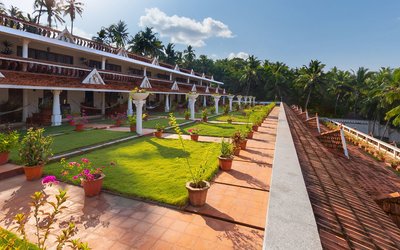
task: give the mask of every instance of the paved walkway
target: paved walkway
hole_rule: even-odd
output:
[[[271,167],[275,140],[276,122],[279,108],[275,108],[258,132],[254,133],[254,140],[249,140],[247,150],[241,152],[241,156],[234,159],[233,168],[229,173],[220,171],[212,183],[207,200],[207,205],[200,209],[188,207],[183,211],[125,198],[103,192],[99,196],[85,199],[82,188],[63,183],[59,185],[68,189],[69,200],[66,211],[61,215],[62,219],[56,226],[56,232],[67,225],[61,221],[75,221],[79,230],[77,236],[90,245],[94,249],[247,249],[261,249],[262,247],[271,173]],[[42,189],[40,181],[26,182],[23,175],[3,180],[0,186],[0,227],[9,228],[16,213],[27,211],[29,198],[33,191]],[[54,186],[46,188],[45,193],[49,195],[55,193],[59,187]],[[207,140],[219,141],[221,138],[201,137],[201,140]],[[33,241],[33,228],[29,226],[28,233]],[[51,235],[50,241],[55,240],[55,235]],[[166,134],[167,138],[174,135]]]

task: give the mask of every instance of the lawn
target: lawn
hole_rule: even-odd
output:
[[[169,127],[169,119],[165,118],[158,118],[160,119],[155,119],[151,120],[143,121],[143,127],[146,128],[155,128],[157,123],[165,127]],[[177,119],[177,123],[179,124],[187,122],[189,122],[189,120],[179,119]]]
[[[116,162],[117,166],[106,168],[104,172],[106,176],[102,187],[108,190],[128,196],[138,197],[179,206],[186,204],[188,197],[185,183],[189,178],[188,169],[183,160],[177,158],[187,155],[180,147],[179,140],[169,139],[159,139],[152,137],[143,137],[134,140],[91,152],[82,156],[69,159],[69,161],[77,161],[82,157],[88,158],[98,166],[108,165],[112,161]],[[198,165],[203,162],[208,151],[209,155],[209,161],[204,176],[207,180],[211,179],[218,169],[217,156],[219,153],[219,144],[200,142],[185,140],[184,142],[188,151],[189,160],[191,164]],[[61,179],[67,178],[60,175],[60,163],[52,163],[45,167],[45,173],[51,175],[55,175]]]
[[[72,130],[64,134],[53,136],[53,142],[52,149],[54,155],[70,151],[87,146],[97,144],[104,142],[129,136],[134,135],[134,133],[99,130],[94,129],[90,130],[86,130],[81,132],[76,132]],[[19,159],[18,154],[18,150],[14,148],[11,152],[10,158],[12,162],[18,163]],[[50,127],[46,129],[54,131],[54,127]],[[48,135],[51,132],[47,132]]]
[[[14,234],[0,227],[0,249],[16,249],[33,250],[40,249],[35,245],[24,241]]]
[[[223,115],[211,118],[210,117],[210,121],[227,121],[229,117],[230,114],[232,117],[233,122],[248,122],[248,118],[246,116],[243,112],[236,111],[234,112],[229,113],[229,115]]]
[[[196,122],[198,123],[186,125],[180,128],[182,129],[183,133],[188,134],[188,129],[199,128],[200,130],[199,135],[209,136],[224,137],[230,137],[235,131],[245,129],[247,125],[239,125],[224,123],[218,124],[214,123],[212,123]],[[173,132],[172,130],[168,132]]]

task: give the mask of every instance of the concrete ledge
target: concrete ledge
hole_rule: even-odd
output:
[[[285,113],[284,105],[281,105],[279,116],[275,148],[275,152],[272,171],[269,205],[267,212],[267,218],[263,249],[322,249],[319,235],[315,219],[303,177],[294,144]]]

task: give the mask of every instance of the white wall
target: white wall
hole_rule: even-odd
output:
[[[28,112],[28,117],[32,116],[33,113],[35,113],[39,112],[39,98],[43,98],[43,90],[35,90],[29,89],[28,91],[27,89],[28,97],[28,105],[29,103]],[[22,103],[21,104],[22,106]]]
[[[80,113],[80,103],[84,101],[85,93],[84,91],[68,91],[68,102],[71,106],[71,113]]]

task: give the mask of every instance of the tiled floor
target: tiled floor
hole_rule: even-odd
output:
[[[59,187],[66,188],[70,197],[67,203],[67,208],[61,215],[55,229],[57,233],[66,226],[65,221],[74,221],[79,229],[77,237],[86,242],[94,249],[246,249],[261,249],[264,231],[255,228],[264,228],[268,198],[269,183],[275,138],[274,134],[278,109],[276,108],[252,141],[248,142],[249,148],[248,152],[242,151],[242,155],[247,157],[239,157],[234,162],[232,172],[221,172],[215,179],[209,192],[207,205],[200,212],[210,216],[201,215],[187,211],[181,211],[131,199],[124,198],[103,192],[99,196],[91,198],[84,197],[82,188],[62,183],[58,186],[48,187],[44,190],[48,196],[55,193]],[[28,211],[28,205],[29,197],[34,191],[42,189],[40,181],[27,182],[22,175],[0,181],[0,226],[11,229],[14,216],[18,213]],[[30,225],[28,232],[32,241],[34,241],[33,227]],[[51,235],[50,240],[55,240],[55,235]],[[257,158],[257,164],[251,161]],[[241,223],[232,223],[228,221],[233,221]]]

